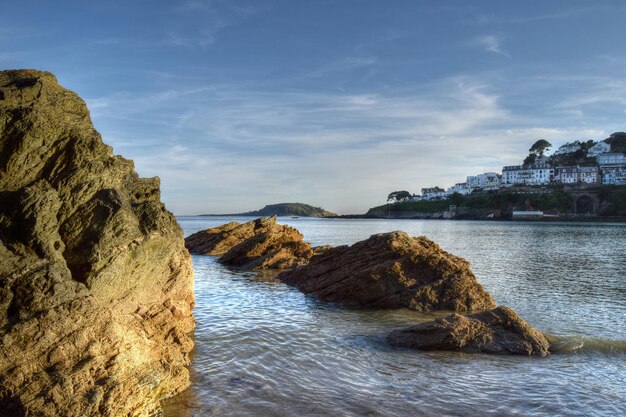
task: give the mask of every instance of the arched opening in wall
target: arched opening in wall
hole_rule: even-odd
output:
[[[576,213],[580,215],[583,214],[594,214],[595,212],[594,207],[594,203],[593,199],[589,196],[583,195],[576,200]]]

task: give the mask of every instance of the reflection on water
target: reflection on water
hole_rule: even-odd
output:
[[[196,284],[196,346],[192,362],[192,388],[165,403],[166,417],[215,416],[373,416],[562,415],[575,416],[626,415],[626,374],[626,226],[610,224],[551,224],[397,220],[279,219],[298,228],[312,244],[351,244],[374,233],[399,230],[432,238],[446,250],[469,259],[479,280],[501,305],[509,305],[534,326],[550,335],[558,351],[547,359],[438,352],[420,352],[386,346],[385,336],[390,330],[439,317],[442,313],[422,314],[407,311],[361,310],[320,303],[274,280],[271,275],[233,272],[216,263],[213,257],[193,256]],[[233,219],[180,217],[185,234],[224,223]]]

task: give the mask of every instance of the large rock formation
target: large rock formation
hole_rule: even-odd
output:
[[[242,224],[238,222],[232,222],[216,227],[197,232],[185,238],[185,244],[190,253],[202,255],[213,255],[218,256],[224,254],[237,245],[252,237],[270,231],[276,224],[276,216],[266,218],[261,218]]]
[[[544,335],[531,327],[512,310],[506,307],[499,307],[494,309],[468,316],[456,314],[405,329],[392,332],[388,337],[390,344],[397,346],[415,348],[427,350],[455,350],[474,353],[479,352],[487,353],[547,356],[549,352],[550,344]]]
[[[86,104],[74,93],[62,88],[52,74],[33,70],[0,71],[0,416],[149,416],[158,412],[160,399],[177,393],[188,386],[188,353],[194,346],[189,334],[193,329],[193,280],[189,254],[184,247],[182,231],[160,201],[159,178],[143,179],[135,173],[132,162],[112,153],[92,126]]]
[[[294,228],[284,225],[273,224],[267,231],[256,235],[231,248],[226,254],[219,258],[219,262],[225,265],[236,267],[246,270],[275,269],[287,269],[305,265],[314,254],[311,244],[304,242],[304,236]]]
[[[412,237],[402,231],[375,235],[351,246],[344,246],[328,249],[313,257],[308,265],[278,274],[278,279],[295,286],[305,293],[312,294],[324,301],[340,302],[352,305],[395,308],[402,307],[420,311],[444,310],[468,311],[495,308],[495,302],[477,281],[467,261],[443,251],[432,241],[424,237]]]

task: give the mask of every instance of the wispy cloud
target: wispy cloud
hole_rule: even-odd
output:
[[[620,45],[624,7],[612,2],[588,5],[582,1],[539,2],[532,9],[520,4],[446,2],[447,7],[412,1],[390,8],[375,0],[356,11],[350,2],[305,2],[238,0],[182,0],[178,2],[156,2],[146,9],[144,2],[105,3],[82,2],[69,8],[47,5],[26,9],[17,3],[7,5],[4,21],[0,15],[0,63],[7,67],[39,67],[53,70],[63,84],[86,96],[95,124],[115,151],[135,160],[140,174],[161,176],[166,204],[178,213],[244,211],[272,202],[301,200],[341,212],[358,212],[383,201],[391,188],[417,191],[428,185],[449,186],[478,171],[499,171],[502,165],[518,163],[534,140],[547,136],[553,144],[579,138],[601,139],[615,130],[624,130],[626,86],[622,78],[625,58]],[[94,22],[90,25],[69,26],[67,20]],[[52,35],[35,39],[28,36],[50,30]]]
[[[321,78],[330,75],[343,72],[348,72],[360,69],[369,68],[373,66],[377,63],[377,58],[372,56],[350,56],[352,57],[347,57],[336,60],[311,71],[306,72],[301,78]]]
[[[254,209],[266,203],[278,201],[302,201],[324,206],[339,212],[359,212],[384,201],[383,189],[400,188],[416,192],[423,186],[433,185],[448,186],[464,180],[465,176],[485,171],[499,171],[503,165],[518,163],[533,141],[546,136],[556,145],[572,139],[607,137],[611,131],[583,124],[574,110],[589,103],[613,100],[615,96],[580,97],[574,92],[545,101],[541,110],[560,115],[557,123],[541,114],[517,113],[505,105],[497,87],[486,78],[456,76],[425,84],[405,86],[401,89],[355,93],[297,90],[261,91],[230,84],[198,85],[146,95],[119,94],[88,100],[97,126],[116,151],[135,160],[141,175],[159,175],[162,179],[164,200],[178,213],[223,212]],[[536,94],[548,85],[566,88],[571,79],[528,79],[529,95]]]
[[[485,35],[474,39],[473,44],[474,45],[482,48],[486,51],[504,56],[510,59],[511,55],[502,48],[502,38],[496,35]]]
[[[254,14],[258,13],[268,6],[257,6],[246,4],[238,4],[234,1],[196,0],[187,0],[173,7],[173,20],[177,29],[170,30],[164,43],[171,46],[189,47],[199,47],[204,48],[215,43],[219,32],[227,28],[238,24]],[[180,20],[175,19],[177,16]]]
[[[462,77],[449,79],[429,86],[415,86],[413,93],[400,92],[353,94],[301,91],[263,92],[238,90],[231,86],[201,87],[178,91],[168,91],[144,97],[118,95],[89,100],[96,124],[118,152],[133,158],[141,174],[162,176],[165,197],[175,210],[228,211],[234,206],[250,209],[264,201],[296,199],[324,205],[343,212],[362,211],[366,206],[379,203],[377,193],[383,183],[398,184],[415,191],[436,174],[445,182],[456,182],[462,170],[446,169],[436,161],[443,145],[449,165],[461,165],[471,157],[487,167],[486,150],[506,147],[497,135],[490,136],[479,135],[481,131],[509,125],[512,116],[500,106],[498,96],[489,91],[487,86]],[[137,137],[131,126],[140,123],[159,123],[157,137]],[[176,202],[181,186],[203,191],[206,198],[182,198]],[[118,114],[126,115],[127,120],[119,120]],[[216,195],[229,196],[225,199],[214,199]]]
[[[522,24],[547,21],[556,20],[562,20],[575,18],[587,15],[591,12],[606,10],[608,6],[597,3],[590,6],[565,8],[549,13],[534,14],[530,13],[526,15],[511,17],[485,13],[477,13],[471,22],[482,25],[495,24]],[[616,9],[612,6],[611,11]]]

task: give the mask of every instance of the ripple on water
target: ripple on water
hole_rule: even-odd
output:
[[[450,352],[419,352],[387,346],[385,336],[390,330],[439,317],[443,313],[421,314],[405,311],[357,310],[319,302],[264,275],[238,273],[219,266],[213,257],[193,256],[196,279],[196,346],[191,365],[192,388],[165,403],[166,417],[199,416],[466,416],[470,415],[579,416],[626,415],[626,372],[624,275],[626,259],[614,250],[624,246],[623,226],[603,225],[546,225],[461,222],[290,220],[313,244],[348,244],[377,232],[401,229],[414,234],[426,234],[452,252],[469,259],[478,278],[500,303],[512,307],[533,325],[550,334],[557,347],[555,354],[545,359],[503,356],[475,355]],[[187,233],[225,222],[180,219]]]

